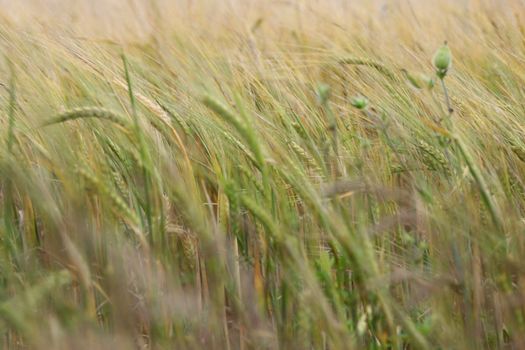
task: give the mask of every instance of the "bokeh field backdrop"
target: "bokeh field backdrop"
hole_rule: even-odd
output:
[[[0,0],[0,342],[3,349],[325,349],[525,349],[525,3],[520,0],[354,0],[97,0]]]

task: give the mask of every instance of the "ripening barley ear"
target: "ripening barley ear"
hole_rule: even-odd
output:
[[[452,54],[450,49],[446,41],[445,41],[443,46],[437,50],[433,57],[433,66],[435,67],[437,76],[441,79],[445,77],[452,64]]]
[[[93,118],[98,119],[104,119],[119,125],[126,129],[130,127],[130,123],[124,117],[117,113],[103,108],[97,107],[81,107],[65,111],[48,120],[41,124],[42,127],[45,126],[62,123],[72,120]]]
[[[329,85],[322,83],[318,85],[316,91],[316,95],[318,102],[321,107],[325,112],[325,114],[328,119],[327,131],[331,134],[331,141],[334,154],[333,171],[334,177],[337,177],[340,172],[344,173],[343,167],[340,162],[339,155],[339,140],[337,122],[337,116],[330,107],[330,104],[328,103],[331,93],[331,89]]]
[[[452,170],[449,165],[448,161],[446,157],[440,150],[428,143],[423,140],[419,139],[416,144],[416,146],[421,152],[423,156],[423,161],[429,170],[434,170],[432,171],[441,170],[447,176],[452,175]]]
[[[401,71],[405,76],[412,87],[419,90],[425,89],[430,90],[434,87],[435,83],[434,79],[422,73],[415,73],[413,74],[409,72],[405,69],[401,69]]]

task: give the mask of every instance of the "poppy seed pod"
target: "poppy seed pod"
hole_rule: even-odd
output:
[[[353,97],[350,103],[351,103],[351,105],[358,109],[362,110],[366,108],[368,104],[368,100],[364,97],[362,96],[357,96]]]
[[[445,42],[444,46],[438,49],[434,55],[433,60],[433,64],[436,69],[438,77],[443,78],[452,65],[452,55],[451,51],[446,42]]]

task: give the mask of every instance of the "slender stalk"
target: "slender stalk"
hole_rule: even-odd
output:
[[[499,230],[503,230],[503,224],[501,220],[500,210],[491,195],[488,187],[479,169],[476,165],[468,150],[461,139],[457,134],[453,134],[453,139],[466,163],[469,170],[477,184],[483,201],[490,213],[492,220]],[[452,128],[452,133],[454,130],[454,123],[452,119],[453,108],[451,106],[450,98],[443,78],[440,78],[443,89],[445,98],[445,102],[448,110],[448,116],[450,120],[450,124]]]
[[[15,75],[13,63],[9,59],[9,68],[11,76],[9,82],[9,105],[8,116],[9,120],[8,123],[7,146],[9,153],[11,153],[14,140],[15,117],[16,103],[16,92]]]
[[[441,86],[442,86],[445,98],[446,108],[447,106],[447,111],[450,117],[454,111],[451,105],[451,104],[448,92],[446,85],[444,81],[444,78],[440,78]]]
[[[135,132],[135,136],[137,137],[139,144],[139,149],[142,163],[143,163],[142,169],[144,185],[144,192],[145,196],[144,207],[147,225],[146,230],[148,234],[151,245],[153,242],[152,211],[150,193],[150,186],[149,169],[150,165],[149,156],[138,116],[135,97],[133,91],[130,73],[129,72],[128,62],[125,54],[122,52],[122,59],[125,72],[125,76],[128,88],[128,92],[130,101]]]
[[[13,182],[10,176],[5,179],[5,186],[3,198],[4,202],[4,224],[7,234],[7,242],[11,255],[14,261],[18,261],[20,245],[24,246],[23,236],[18,233],[17,226],[17,218],[15,201],[14,197]],[[13,153],[12,151],[14,140],[16,100],[15,73],[13,64],[10,59],[8,61],[10,74],[9,85],[8,87],[9,91],[8,126],[6,143],[8,152],[9,159],[12,160]]]

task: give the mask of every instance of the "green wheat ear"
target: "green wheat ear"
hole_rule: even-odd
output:
[[[422,153],[423,157],[423,161],[429,170],[437,170],[441,169],[445,174],[445,175],[450,176],[452,172],[445,155],[439,150],[435,147],[421,139],[417,141],[416,146]]]
[[[73,120],[80,119],[94,118],[99,119],[107,120],[114,123],[126,128],[130,126],[130,123],[122,116],[117,113],[110,110],[98,107],[81,107],[68,110],[44,122],[41,126],[45,126],[62,123]]]
[[[412,73],[408,71],[405,69],[401,69],[401,71],[406,78],[410,85],[416,89],[420,90],[425,89],[430,90],[434,87],[435,83],[434,79],[422,73]]]

